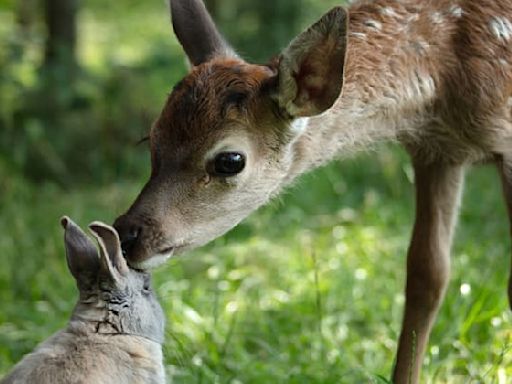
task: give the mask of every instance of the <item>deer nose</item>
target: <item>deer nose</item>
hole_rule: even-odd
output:
[[[126,216],[122,216],[117,219],[113,225],[117,232],[118,232],[121,243],[121,247],[124,258],[128,256],[136,245],[141,234],[141,227],[135,224]]]

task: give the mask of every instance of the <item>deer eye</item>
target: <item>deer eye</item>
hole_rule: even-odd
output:
[[[246,159],[244,154],[236,152],[222,152],[217,154],[215,158],[211,167],[211,173],[216,176],[222,176],[226,177],[233,176],[241,172],[244,168],[246,163]]]

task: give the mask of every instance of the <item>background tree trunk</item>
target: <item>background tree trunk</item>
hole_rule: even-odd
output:
[[[77,65],[76,54],[77,26],[78,0],[44,0],[44,14],[47,31],[47,36],[45,50],[45,58],[44,67],[58,77],[62,81],[69,86],[68,81],[72,81],[74,76]]]

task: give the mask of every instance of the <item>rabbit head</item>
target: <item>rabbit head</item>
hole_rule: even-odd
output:
[[[73,314],[72,320],[95,323],[96,332],[104,334],[124,334],[140,336],[162,343],[164,334],[164,315],[151,286],[151,275],[146,271],[130,269],[122,255],[119,237],[115,229],[101,222],[94,222],[89,225],[89,229],[99,244],[99,251],[89,237],[68,217],[62,217],[61,223],[65,231],[65,245],[68,268],[75,279],[80,293],[80,297]]]

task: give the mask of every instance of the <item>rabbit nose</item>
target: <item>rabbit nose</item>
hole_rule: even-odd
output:
[[[115,222],[113,226],[117,230],[121,243],[121,247],[124,258],[130,254],[137,243],[140,237],[141,233],[141,227],[135,224],[126,216],[120,216]]]

